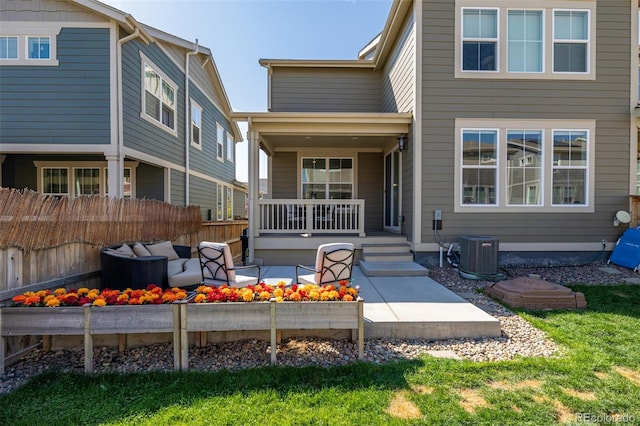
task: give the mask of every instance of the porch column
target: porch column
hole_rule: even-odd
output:
[[[107,178],[108,191],[107,195],[111,197],[118,198],[123,198],[123,167],[120,161],[120,156],[116,155],[107,155],[106,157],[108,165],[108,180]]]
[[[255,244],[254,237],[259,235],[259,224],[258,220],[259,214],[259,206],[258,206],[259,192],[259,132],[252,130],[251,123],[249,123],[248,138],[248,178],[249,182],[248,189],[248,196],[249,208],[248,223],[249,233],[248,238],[249,245],[248,262],[254,262],[254,252]]]

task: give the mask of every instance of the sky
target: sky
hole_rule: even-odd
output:
[[[238,111],[267,112],[267,70],[258,63],[259,59],[357,59],[358,52],[372,40],[383,29],[393,0],[99,0],[104,3],[130,14],[138,21],[186,40],[196,42],[210,49],[233,110]],[[236,161],[236,180],[248,182],[247,140],[237,144]],[[262,177],[266,177],[266,161],[262,157],[260,167]],[[238,123],[246,140],[246,123]]]

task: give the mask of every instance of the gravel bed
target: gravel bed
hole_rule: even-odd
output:
[[[436,341],[421,340],[373,339],[365,340],[365,362],[382,363],[403,359],[414,359],[426,354],[477,361],[489,361],[508,360],[521,356],[537,356],[548,357],[557,355],[561,350],[540,331],[505,307],[480,293],[489,281],[467,279],[460,277],[456,270],[450,267],[430,269],[430,274],[433,279],[492,315],[500,321],[502,332],[501,337],[474,339],[455,339]],[[233,342],[209,344],[203,348],[190,348],[190,369],[201,370],[240,369],[270,365],[270,350],[268,342],[252,339]],[[277,348],[278,365],[293,366],[313,365],[325,367],[354,363],[357,359],[357,345],[349,341],[312,338],[297,338],[283,341]],[[173,371],[173,350],[170,343],[128,348],[124,354],[119,354],[117,347],[98,347],[94,349],[94,371],[99,372],[136,372],[154,370]],[[6,368],[5,374],[0,377],[0,394],[10,392],[23,384],[30,378],[45,371],[84,372],[83,352],[81,348],[47,352],[37,349],[24,356],[21,360]],[[594,263],[585,266],[548,268],[532,267],[509,268],[503,271],[508,278],[536,274],[548,281],[564,285],[574,283],[611,285],[620,283],[629,278],[637,280],[638,274],[630,270],[602,263]]]

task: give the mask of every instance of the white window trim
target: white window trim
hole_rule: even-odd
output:
[[[592,41],[591,32],[592,25],[591,18],[591,11],[588,9],[581,9],[573,8],[569,9],[563,8],[557,8],[552,10],[552,31],[551,50],[552,48],[551,56],[552,60],[551,65],[551,72],[555,75],[579,75],[581,74],[588,75],[592,67],[591,64],[590,58],[592,54],[590,51],[591,46],[596,44]],[[587,44],[586,53],[587,57],[586,62],[586,72],[577,72],[555,71],[555,63],[553,62],[555,46],[555,42],[563,42],[575,44]],[[587,22],[588,29],[587,32],[587,38],[586,42],[580,41],[560,39],[556,39],[555,34],[555,12],[568,12],[586,12],[588,17]]]
[[[462,7],[460,10],[460,43],[459,50],[460,70],[464,73],[488,73],[495,74],[500,72],[501,58],[500,46],[501,34],[501,12],[499,8],[493,7]],[[462,66],[463,62],[462,58],[463,52],[462,46],[465,41],[475,41],[480,42],[487,41],[494,42],[496,46],[495,52],[496,54],[495,62],[496,70],[462,70]],[[473,38],[465,39],[462,34],[464,10],[470,10],[468,9],[477,10],[492,10],[496,11],[496,38]]]
[[[33,163],[37,170],[37,192],[44,193],[43,172],[45,168],[63,168],[68,170],[67,183],[69,191],[67,194],[60,194],[73,197],[77,196],[73,182],[74,173],[75,169],[90,168],[95,168],[100,170],[99,178],[100,190],[100,195],[106,195],[106,171],[108,168],[108,161],[35,161]],[[131,197],[135,199],[136,175],[136,168],[140,162],[134,161],[125,161],[124,168],[131,168]]]
[[[218,221],[222,221],[224,216],[224,211],[225,207],[224,202],[224,197],[223,190],[224,186],[222,184],[216,183],[216,220]]]
[[[5,65],[4,63],[6,60],[7,64],[13,62],[15,62],[14,63],[20,60],[20,36],[13,34],[0,34],[0,37],[8,38],[12,38],[16,39],[16,42],[17,46],[16,51],[17,57],[15,58],[0,58],[0,64]]]
[[[52,40],[51,42],[52,37],[49,35],[28,35],[26,36],[25,37],[25,58],[29,61],[50,61],[52,55],[51,48]],[[49,43],[49,57],[47,58],[33,58],[29,56],[29,44],[28,42],[30,38],[36,38],[41,39],[45,38],[48,39]]]
[[[513,0],[455,0],[455,53],[454,58],[455,78],[490,79],[509,79],[596,80],[596,0],[539,0],[531,7],[514,7]],[[470,9],[499,9],[498,28],[497,71],[462,71],[462,8]],[[511,72],[507,70],[507,30],[508,10],[543,10],[543,72]],[[553,72],[553,30],[554,10],[588,11],[589,19],[589,37],[587,53],[587,73],[559,72]]]
[[[179,94],[178,85],[174,82],[151,60],[140,51],[141,63],[141,79],[140,118],[177,137],[178,133],[177,129],[178,127],[178,106]],[[161,120],[162,114],[159,121],[145,113],[145,98],[146,94],[145,85],[145,64],[152,68],[169,86],[173,88],[176,105],[174,109],[174,127],[173,129],[163,124]],[[163,101],[160,99],[161,105]]]
[[[225,192],[226,202],[224,208],[225,206],[225,215],[227,220],[233,220],[233,189],[230,185],[225,187]]]
[[[546,60],[547,44],[545,35],[546,31],[545,27],[547,20],[546,10],[539,8],[508,8],[506,13],[505,30],[505,70],[507,73],[540,75],[544,74],[547,66]],[[509,71],[508,66],[508,40],[509,11],[532,11],[541,12],[542,24],[542,55],[541,59],[542,65],[542,70],[534,72],[532,71]]]
[[[9,65],[14,66],[58,66],[59,62],[57,58],[57,35],[60,29],[59,27],[56,32],[43,32],[52,30],[46,26],[40,31],[31,31],[27,34],[23,33],[5,33],[0,34],[2,37],[17,37],[18,44],[17,48],[18,58],[12,59],[0,59],[0,65],[5,66]],[[45,37],[49,38],[50,53],[50,57],[46,59],[28,58],[28,43],[27,41],[29,37]],[[6,23],[2,23],[4,28]]]
[[[220,123],[216,123],[216,136],[215,155],[217,160],[223,163],[224,159],[224,138],[225,132],[224,128]]]
[[[189,115],[190,123],[189,130],[190,128],[190,145],[202,151],[203,131],[203,108],[196,102],[192,99],[190,99],[190,106],[191,110]],[[194,108],[198,109],[200,113],[200,139],[198,143],[193,140],[193,110]]]
[[[484,119],[455,119],[455,139],[454,212],[470,212],[526,213],[539,212],[570,212],[591,213],[595,211],[594,193],[595,171],[594,157],[595,153],[596,120],[550,120]],[[543,131],[542,190],[542,205],[506,205],[506,157],[504,153],[506,146],[506,133],[511,130],[539,130]],[[461,147],[462,131],[467,129],[480,130],[493,130],[498,129],[498,150],[497,157],[498,161],[497,176],[496,205],[473,205],[463,204]],[[585,204],[577,205],[552,205],[553,165],[553,131],[567,131],[587,131],[588,136],[587,155],[587,162],[586,197]]]
[[[226,132],[226,159],[230,162],[234,162],[234,142],[232,136],[230,132]]]
[[[357,174],[356,165],[356,158],[348,155],[320,155],[322,154],[315,155],[311,152],[298,155],[298,162],[299,166],[298,173],[298,197],[302,199],[304,192],[303,187],[304,183],[302,180],[303,163],[305,159],[325,159],[327,162],[327,168],[329,164],[329,160],[334,159],[350,159],[352,162],[352,179],[350,183],[352,187],[352,199],[357,199],[356,190],[356,172]],[[328,195],[328,192],[330,184],[343,184],[346,182],[329,182],[329,175],[327,174],[324,184]]]

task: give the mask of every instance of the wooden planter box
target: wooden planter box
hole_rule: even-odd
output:
[[[5,349],[5,337],[14,336],[37,335],[49,336],[54,335],[84,335],[85,372],[93,372],[93,335],[106,334],[115,334],[120,335],[122,343],[126,334],[145,333],[173,333],[174,355],[174,365],[176,369],[180,369],[180,361],[179,334],[180,336],[179,304],[168,304],[164,305],[134,305],[94,307],[87,306],[81,307],[6,307],[0,308],[0,374],[4,372]],[[124,346],[121,342],[121,351]]]
[[[206,344],[206,331],[215,331],[271,330],[271,363],[276,365],[276,345],[279,340],[277,331],[285,329],[352,329],[352,340],[358,339],[359,360],[363,358],[364,347],[363,300],[351,302],[278,302],[273,299],[269,302],[229,303],[206,303],[202,304],[188,303],[181,305],[181,361],[183,370],[188,370],[188,332],[200,333],[196,340],[198,346]]]
[[[0,307],[0,374],[4,373],[5,353],[5,337],[32,335],[84,335],[85,372],[93,372],[93,335],[114,334],[121,336],[121,351],[124,346],[126,334],[173,333],[174,369],[188,370],[188,332],[200,333],[197,341],[201,344],[206,343],[206,331],[271,330],[271,363],[276,364],[276,348],[279,330],[330,329],[351,329],[353,341],[357,338],[359,358],[363,359],[364,341],[363,312],[363,299],[352,302],[276,302],[274,298],[269,302],[229,303],[212,303],[200,304],[181,302],[158,305],[135,305],[92,307]]]

